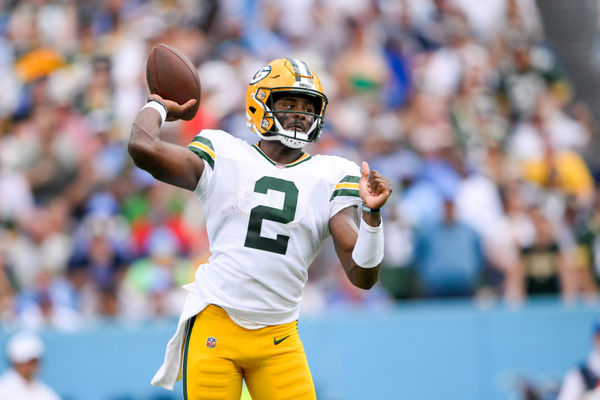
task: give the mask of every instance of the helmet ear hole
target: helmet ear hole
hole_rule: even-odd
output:
[[[256,108],[252,106],[249,106],[249,109],[252,114],[254,114],[256,112]]]

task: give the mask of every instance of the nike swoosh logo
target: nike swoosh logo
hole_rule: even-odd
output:
[[[290,336],[289,334],[288,336],[286,336],[278,340],[275,337],[274,340],[274,345],[278,345],[279,344]]]

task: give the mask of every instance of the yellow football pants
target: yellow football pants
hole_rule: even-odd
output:
[[[223,309],[214,305],[210,305],[189,322],[183,355],[183,384],[184,400],[240,400],[243,379],[245,381],[253,400],[316,400],[315,390],[302,343],[299,337],[296,321],[285,324],[253,330],[246,329],[234,323]]]

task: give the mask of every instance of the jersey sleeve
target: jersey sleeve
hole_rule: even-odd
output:
[[[329,218],[333,217],[336,214],[343,209],[347,207],[360,205],[361,201],[359,193],[360,168],[354,162],[347,160],[343,160],[340,177],[333,187],[330,198],[329,211]]]
[[[221,139],[215,131],[209,130],[203,130],[198,134],[196,135],[192,141],[188,144],[187,148],[205,161],[205,167],[196,190],[205,191],[212,179],[218,158],[219,144],[219,140]]]
[[[210,167],[210,168],[214,170],[215,161],[216,157],[215,152],[215,148],[212,142],[209,137],[210,133],[207,131],[202,131],[197,135],[196,135],[191,143],[187,147],[198,156],[204,160]]]

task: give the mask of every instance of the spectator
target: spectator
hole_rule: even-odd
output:
[[[525,282],[521,252],[521,248],[530,242],[534,233],[533,224],[526,214],[523,202],[520,196],[518,183],[507,185],[500,193],[502,202],[502,213],[488,237],[486,245],[486,254],[488,254],[490,265],[502,274],[503,279],[499,288],[510,303],[520,303],[525,297]]]
[[[522,174],[525,179],[550,190],[557,189],[566,195],[574,196],[580,206],[588,206],[593,198],[594,184],[591,174],[579,152],[588,144],[589,133],[583,125],[568,117],[557,107],[557,100],[551,96],[540,96],[536,110],[530,118],[524,119],[517,124],[508,143],[508,154],[519,163],[522,169]]]
[[[44,351],[44,344],[38,336],[30,332],[23,331],[12,336],[7,345],[6,349],[7,355],[11,364],[11,368],[0,376],[0,400],[59,400],[60,398],[54,391],[37,377],[41,365],[41,361]]]
[[[14,288],[12,272],[5,256],[3,247],[0,245],[0,321],[5,322],[10,322],[13,317],[14,309],[14,296],[15,288]],[[2,233],[0,233],[0,240],[3,240]]]
[[[417,228],[415,254],[417,274],[425,296],[435,297],[473,296],[477,290],[481,271],[484,266],[484,259],[480,236],[469,226],[456,220],[454,200],[447,197],[444,202],[444,211],[443,220],[428,226],[421,226]]]
[[[526,282],[526,291],[529,295],[552,294],[561,294],[566,298],[572,298],[576,288],[576,283],[573,276],[571,255],[566,244],[560,242],[556,231],[550,220],[542,211],[535,207],[532,207],[527,211],[535,230],[533,242],[521,249],[524,266]]]
[[[570,86],[559,64],[555,54],[547,47],[535,44],[528,38],[521,33],[509,36],[508,44],[505,55],[509,61],[499,68],[500,78],[498,91],[501,101],[507,108],[507,114],[514,121],[531,116],[535,110],[538,97],[547,93],[553,93],[560,100],[562,106],[570,99],[571,93]]]
[[[50,328],[65,331],[75,331],[82,327],[82,320],[80,315],[70,302],[73,290],[70,284],[66,279],[53,276],[49,271],[41,271],[36,278],[36,284],[34,288],[27,290],[21,292],[19,298],[19,306],[18,320],[21,326],[25,329],[38,330],[46,328]]]
[[[584,269],[592,275],[596,284],[600,278],[600,197],[597,193],[593,209],[581,211],[575,216],[574,227],[577,243],[577,251],[578,261],[582,269]]]
[[[376,100],[381,88],[386,82],[388,73],[381,43],[377,42],[364,20],[352,18],[348,18],[346,22],[349,34],[349,42],[336,59],[334,67],[335,75],[342,93],[346,96],[363,96],[367,99]]]

